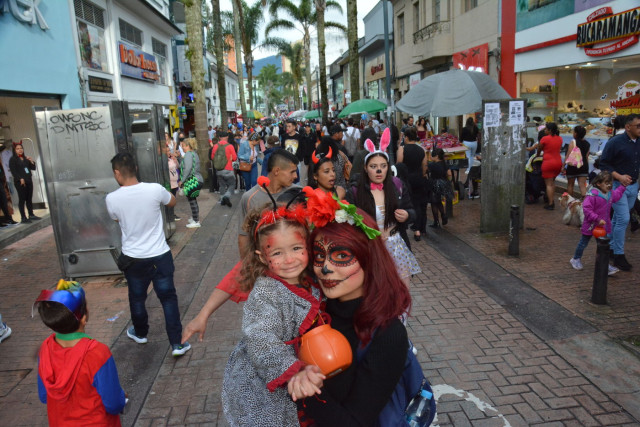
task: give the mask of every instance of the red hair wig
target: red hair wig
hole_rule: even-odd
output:
[[[408,288],[399,275],[394,261],[386,248],[381,238],[370,239],[358,228],[347,223],[332,222],[323,227],[314,229],[311,238],[312,242],[321,233],[327,240],[336,244],[350,249],[358,260],[365,274],[363,288],[363,300],[354,318],[354,326],[360,340],[363,344],[368,343],[375,329],[387,326],[393,319],[397,318],[410,308],[411,298]],[[375,220],[363,210],[358,209],[357,213],[363,216],[365,225],[378,230]]]

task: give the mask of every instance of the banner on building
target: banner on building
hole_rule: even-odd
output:
[[[155,82],[159,80],[158,67],[155,56],[125,44],[122,42],[118,42],[120,61],[121,75],[146,81]]]
[[[485,44],[470,48],[453,54],[453,62],[454,68],[463,70],[476,71],[482,72],[488,74],[488,55],[489,47],[487,42]]]

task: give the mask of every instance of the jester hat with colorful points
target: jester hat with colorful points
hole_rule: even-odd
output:
[[[32,310],[32,317],[33,317],[35,305],[40,302],[48,301],[49,302],[56,302],[62,304],[73,313],[78,320],[81,320],[83,314],[82,314],[81,309],[85,300],[85,294],[84,290],[78,282],[72,281],[65,281],[64,279],[60,279],[56,286],[56,290],[42,290],[40,294],[34,303]]]

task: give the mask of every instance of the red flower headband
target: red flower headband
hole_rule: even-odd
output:
[[[369,239],[373,239],[380,235],[380,231],[365,225],[363,216],[357,213],[357,207],[343,200],[339,200],[335,195],[326,192],[320,189],[313,189],[307,186],[302,190],[307,197],[307,207],[306,209],[307,219],[313,228],[318,227],[323,227],[332,222],[343,223],[348,223],[358,228],[366,234]]]

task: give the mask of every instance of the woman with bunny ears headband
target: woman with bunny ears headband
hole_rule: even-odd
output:
[[[390,142],[390,131],[388,127],[383,133],[380,142],[380,149],[377,149],[371,140],[367,139],[364,145],[368,152],[364,160],[364,171],[360,176],[356,186],[352,187],[348,200],[375,218],[387,248],[395,262],[398,272],[408,285],[411,276],[421,271],[416,259],[399,233],[400,228],[406,228],[409,223],[413,222],[415,214],[408,190],[398,178],[392,176],[389,163],[389,157],[386,151]]]

